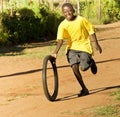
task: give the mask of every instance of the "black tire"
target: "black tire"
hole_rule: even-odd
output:
[[[48,55],[44,58],[43,63],[42,78],[44,92],[46,97],[49,101],[54,101],[56,98],[58,94],[58,74],[56,65],[55,60],[55,58],[50,55]],[[50,61],[51,67],[52,65],[53,77],[54,77],[53,80],[54,84],[53,82],[54,85],[53,92],[51,95],[48,88],[47,79],[48,81],[47,74],[47,70],[50,68],[47,68],[48,61]]]

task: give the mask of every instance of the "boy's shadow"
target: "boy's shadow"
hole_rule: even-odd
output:
[[[120,85],[115,85],[117,86],[104,87],[90,90],[89,89],[90,93],[89,95],[90,95],[100,92],[107,90],[116,88],[120,88]],[[77,98],[79,98],[77,95],[79,94],[74,94],[72,95],[67,96],[60,98],[59,98],[54,101],[62,101],[69,100]],[[81,97],[83,97],[82,95]],[[88,96],[88,95],[87,94],[87,96]]]

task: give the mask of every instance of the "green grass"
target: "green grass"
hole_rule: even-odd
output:
[[[0,56],[21,56],[25,57],[38,58],[42,58],[47,55],[49,54],[53,54],[52,53],[54,50],[56,46],[55,41],[51,41],[53,42],[38,43],[27,44],[23,45],[8,47],[1,47],[0,50]],[[61,56],[65,55],[65,47],[67,46],[63,45],[59,52],[59,56]]]
[[[88,109],[76,111],[69,110],[67,111],[61,112],[61,114],[66,115],[72,115],[70,116],[74,115],[75,117],[78,116],[82,117],[83,116],[84,117],[86,115],[90,115],[87,117],[120,117],[120,104],[115,104],[113,105],[108,105],[96,107]]]
[[[76,111],[76,112],[69,110],[65,111],[60,113],[63,115],[66,115],[73,116],[71,115],[78,116],[85,114],[81,111]]]
[[[120,88],[118,88],[116,92],[114,92],[109,96],[115,96],[115,99],[120,101]]]
[[[94,113],[93,117],[120,117],[119,114],[120,116],[120,105],[118,104],[114,105],[110,105],[102,106],[95,108],[93,112],[94,112]]]
[[[28,93],[22,93],[24,94],[15,95],[17,96],[12,96],[7,99],[8,102],[14,101],[14,100],[27,97],[33,95]]]
[[[117,88],[117,91],[114,92],[110,94],[110,96],[114,96],[115,98],[115,100],[113,100],[117,103],[115,104],[102,106],[98,107],[94,109],[93,108],[94,116],[92,117],[120,117],[120,102],[119,104],[120,98],[120,88]]]
[[[108,105],[106,105],[93,107],[88,109],[84,109],[76,111],[71,110],[67,110],[63,112],[60,113],[63,114],[67,116],[67,115],[72,116],[74,115],[75,117],[78,116],[82,117],[83,115],[83,117],[87,115],[89,117],[120,117],[120,102],[119,104],[120,98],[120,88],[118,88],[117,91],[116,91],[111,94],[110,95],[110,96],[114,96],[115,98],[116,99],[112,101],[116,102]]]

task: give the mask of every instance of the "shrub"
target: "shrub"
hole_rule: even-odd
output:
[[[19,9],[15,8],[12,17],[9,12],[10,11],[0,14],[0,45],[22,44],[24,43],[35,42],[41,41],[52,40],[56,38],[57,28],[59,24],[63,19],[63,18],[60,11],[56,12],[55,9],[52,12],[48,3],[44,5],[41,4],[40,6],[36,3],[38,2],[32,2],[32,4],[28,4],[28,7],[21,8]],[[120,20],[120,1],[118,0],[111,0],[113,1],[107,0],[101,0],[101,21],[106,24],[114,21]],[[94,23],[94,24],[99,22],[98,19],[98,15],[97,11],[98,7],[98,1],[92,1],[94,0],[87,1],[81,0],[80,4],[81,12],[80,10],[81,15],[85,16],[89,20]],[[57,9],[58,11],[59,4],[57,1],[54,5]],[[74,2],[75,7],[77,7],[77,6]]]
[[[103,10],[102,15],[102,20],[104,24],[116,21],[120,19],[120,4],[118,0],[112,0],[114,1],[105,0],[107,1],[103,1],[104,6],[103,6],[102,10],[103,8],[102,12]]]
[[[42,6],[39,8],[39,12],[35,13],[32,9],[25,8],[19,9],[18,10],[14,12],[13,16],[10,16],[9,13],[5,13],[1,15],[1,21],[0,26],[2,30],[0,32],[0,41],[1,39],[0,45],[3,41],[4,43],[5,44],[21,44],[25,43],[41,41],[46,41],[42,38],[44,37],[45,39],[46,37],[50,39],[48,40],[52,40],[56,38],[56,34],[57,28],[59,24],[62,19],[62,17],[57,13],[50,11],[49,7],[47,6]]]

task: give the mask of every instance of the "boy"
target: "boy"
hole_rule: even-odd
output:
[[[67,39],[67,45],[66,49],[67,55],[66,53],[68,61],[73,71],[75,76],[77,79],[79,83],[82,88],[81,92],[77,95],[80,96],[84,96],[89,94],[89,92],[83,81],[79,68],[83,71],[85,71],[89,69],[87,68],[91,68],[91,72],[94,74],[98,73],[97,72],[97,67],[92,57],[93,53],[92,45],[90,40],[91,40],[95,41],[93,42],[95,46],[95,48],[100,52],[98,53],[102,53],[102,50],[99,44],[98,43],[96,35],[93,27],[91,23],[89,22],[84,18],[83,17],[74,15],[75,10],[74,9],[72,5],[73,4],[68,3],[64,3],[62,7],[62,11],[65,18],[60,24],[58,28],[57,37],[57,45],[52,55],[52,56],[56,58],[59,50],[61,48],[64,39]]]

